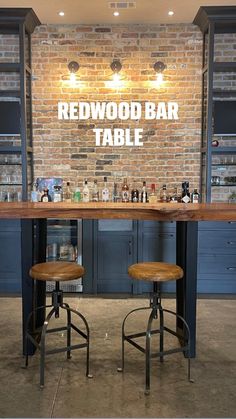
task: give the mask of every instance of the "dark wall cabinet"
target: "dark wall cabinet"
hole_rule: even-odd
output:
[[[199,231],[198,270],[198,293],[223,293],[236,294],[236,222],[199,222]]]
[[[21,290],[21,224],[21,220],[0,220],[0,262],[0,292],[5,293],[19,293]]]
[[[136,285],[133,280],[127,274],[128,266],[134,263],[137,259],[137,222],[130,220],[100,220],[95,223],[94,247],[95,261],[94,259],[95,266],[94,273],[95,271],[96,289],[97,293],[119,292],[124,293],[136,293]]]

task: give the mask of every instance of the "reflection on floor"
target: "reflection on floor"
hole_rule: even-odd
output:
[[[191,385],[187,380],[187,363],[181,354],[170,355],[161,366],[157,359],[152,362],[151,391],[150,396],[144,396],[144,355],[127,344],[126,349],[126,368],[124,374],[117,373],[120,356],[120,333],[121,321],[126,313],[133,308],[144,305],[147,301],[142,299],[121,299],[83,298],[68,298],[71,305],[79,308],[88,320],[91,331],[91,368],[94,378],[90,380],[85,377],[85,350],[74,351],[72,359],[67,361],[63,353],[47,356],[46,361],[45,390],[39,390],[39,355],[30,358],[28,370],[22,369],[23,361],[21,354],[21,300],[17,298],[0,298],[1,327],[0,344],[0,417],[44,417],[68,418],[73,417],[163,417],[167,418],[178,417],[236,417],[236,329],[235,325],[236,313],[236,300],[198,300],[197,347],[197,358],[192,361],[192,373],[195,383]],[[130,322],[130,331],[145,323],[144,314]],[[48,345],[62,340],[66,337],[58,333],[55,337],[49,336]],[[164,300],[164,307],[174,308],[174,300]],[[171,338],[166,341],[166,346],[171,345]]]

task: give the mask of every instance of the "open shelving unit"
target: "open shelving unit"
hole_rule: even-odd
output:
[[[22,194],[22,200],[27,201],[29,188],[32,184],[33,180],[33,155],[32,140],[33,136],[32,129],[32,90],[31,85],[32,81],[31,58],[31,36],[36,26],[41,25],[39,20],[31,8],[0,8],[0,36],[3,40],[4,47],[4,38],[13,37],[15,45],[15,51],[11,51],[7,62],[0,62],[0,101],[15,101],[19,102],[20,108],[20,130],[19,135],[15,136],[5,135],[1,131],[0,144],[0,165],[7,168],[15,166],[15,170],[11,169],[14,174],[14,180],[7,182],[1,179],[0,186],[7,186],[12,187],[17,186]],[[12,74],[12,83],[7,83],[4,75],[10,73]],[[20,159],[12,159],[13,155],[18,155]],[[4,180],[4,174],[2,170],[2,176]],[[10,88],[13,83],[14,87]]]
[[[236,44],[236,6],[205,6],[200,8],[195,18],[193,23],[199,26],[203,34],[203,50],[202,73],[202,112],[201,157],[201,191],[202,197],[205,202],[227,201],[229,196],[232,192],[236,191],[234,183],[225,185],[224,179],[217,185],[212,185],[212,176],[221,175],[223,167],[227,173],[227,176],[236,175],[236,136],[227,137],[223,135],[217,136],[214,133],[214,104],[216,100],[235,100],[236,96],[236,48],[229,58],[229,61],[225,61],[226,58],[220,50],[220,46],[224,46],[224,42],[218,42],[220,36],[222,41],[223,38],[233,34]],[[221,187],[225,186],[233,188],[227,196],[223,190],[219,193]],[[212,141],[217,138],[219,141],[219,146],[213,148]],[[229,161],[225,163],[223,156],[230,156]],[[235,135],[236,133],[236,117],[235,119]],[[221,61],[222,56],[224,60]]]

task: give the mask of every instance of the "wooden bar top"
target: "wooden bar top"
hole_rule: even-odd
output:
[[[108,203],[100,202],[96,203],[92,202],[88,203],[67,203],[63,202],[55,203],[51,202],[47,203],[15,202],[10,203],[0,202],[0,219],[25,219],[54,218],[75,219],[79,218],[88,219],[131,219],[148,220],[171,221],[236,221],[236,204],[219,203],[205,204],[159,203],[155,204],[145,203]]]

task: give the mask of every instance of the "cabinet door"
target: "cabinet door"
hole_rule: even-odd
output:
[[[222,293],[232,294],[236,293],[236,222],[199,222],[198,243],[198,293],[213,293],[218,294]]]
[[[21,225],[19,220],[0,220],[0,293],[17,293],[21,291]]]
[[[176,238],[175,223],[168,223],[149,221],[139,222],[138,258],[139,262],[144,261],[151,261],[172,263],[176,263]],[[148,282],[144,281],[140,281],[139,292],[148,292],[152,290],[152,285]],[[161,285],[164,292],[175,292],[175,281],[172,281]]]
[[[94,248],[95,252],[95,284],[94,288],[99,293],[134,293],[133,281],[128,274],[128,267],[137,260],[137,254],[136,250],[137,246],[136,229],[137,222],[130,220],[99,220],[97,223],[95,241],[96,244]]]
[[[134,240],[132,235],[115,233],[111,234],[106,234],[100,235],[98,242],[98,253],[97,276],[97,292],[100,293],[115,292],[128,293],[132,293],[132,281],[127,273],[129,264],[130,266],[133,262],[134,246]]]

